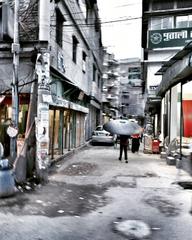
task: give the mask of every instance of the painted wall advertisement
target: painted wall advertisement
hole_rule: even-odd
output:
[[[41,53],[43,54],[38,54],[36,64],[36,72],[38,76],[38,102],[36,124],[36,148],[37,146],[36,155],[36,160],[39,169],[47,169],[49,162],[48,149],[49,151],[49,102],[52,102],[52,98],[51,98],[49,82],[50,80],[50,75],[49,71],[50,65],[50,54],[48,53]],[[45,103],[43,99],[47,101]]]

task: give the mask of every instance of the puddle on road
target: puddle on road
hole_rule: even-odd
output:
[[[100,185],[88,184],[90,185],[82,185],[68,184],[64,182],[50,182],[46,185],[42,186],[38,186],[30,191],[16,194],[14,197],[10,198],[1,199],[0,204],[0,211],[4,213],[10,212],[16,215],[40,215],[49,217],[68,216],[80,216],[96,210],[101,207],[105,206],[111,202],[111,198],[107,197],[105,193],[109,188],[113,187],[136,188],[136,177],[153,177],[155,174],[150,173],[139,176],[124,176],[120,175],[116,177],[110,181]],[[78,162],[70,165],[62,171],[63,177],[72,176],[90,175],[98,169],[97,165],[83,162]],[[161,211],[165,211],[164,210],[163,206],[156,204]],[[155,200],[148,199],[148,205],[152,200],[152,204],[155,205]]]
[[[0,211],[5,213],[10,212],[16,215],[42,215],[50,217],[67,216],[79,216],[97,209],[98,208],[106,205],[110,200],[110,199],[104,196],[104,192],[107,190],[103,187],[99,187],[92,185],[79,186],[75,185],[68,184],[55,182],[52,182],[39,189],[37,189],[32,193],[18,193],[15,197],[9,198],[1,199],[0,206]]]
[[[9,198],[1,199],[0,204],[0,211],[4,213],[10,212],[16,215],[41,215],[49,217],[68,216],[80,216],[89,212],[94,211],[101,207],[105,206],[111,202],[111,198],[107,197],[104,193],[111,187],[119,187],[131,188],[136,187],[136,182],[130,179],[126,182],[121,179],[114,179],[106,183],[99,185],[83,185],[67,184],[63,182],[50,182],[46,185],[37,188],[33,191],[25,192],[16,194],[14,197]]]
[[[156,208],[163,214],[168,217],[174,217],[179,215],[181,211],[181,209],[176,206],[175,203],[174,203],[169,200],[165,199],[160,196],[153,196],[149,198],[146,198],[144,201],[144,202],[151,206]]]

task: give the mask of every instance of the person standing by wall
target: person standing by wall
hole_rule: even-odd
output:
[[[127,151],[128,149],[129,139],[128,139],[129,137],[125,135],[120,135],[120,150],[119,161],[121,161],[123,152],[124,152],[125,163],[128,163],[128,155]]]

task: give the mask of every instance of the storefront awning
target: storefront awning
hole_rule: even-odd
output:
[[[157,75],[163,75],[162,80],[156,92],[157,96],[163,96],[168,90],[169,89],[185,79],[190,75],[192,75],[192,42],[188,44],[180,51],[160,68],[156,74]]]
[[[159,112],[161,108],[160,109],[161,103],[161,97],[159,97],[153,96],[155,97],[150,96],[152,97],[148,97],[145,105],[145,112],[149,112],[148,113],[150,112],[151,114],[155,114]]]

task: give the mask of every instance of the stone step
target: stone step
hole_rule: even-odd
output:
[[[166,152],[161,152],[160,157],[164,159],[165,159],[167,155]]]
[[[176,159],[174,157],[168,156],[167,155],[166,160],[167,164],[170,165],[176,165]]]

